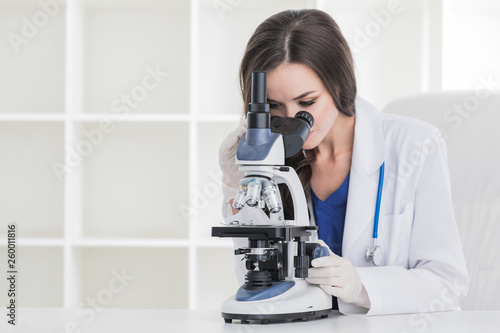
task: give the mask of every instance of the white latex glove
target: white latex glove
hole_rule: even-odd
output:
[[[229,133],[225,140],[222,143],[219,148],[219,163],[222,174],[222,187],[224,198],[224,202],[227,202],[235,197],[237,188],[240,180],[243,178],[244,174],[239,171],[239,166],[235,164],[236,151],[240,140],[247,130],[247,125],[246,120],[241,122],[239,126],[233,132]]]
[[[330,251],[330,256],[326,257],[322,257],[312,260],[311,264],[314,268],[309,268],[308,272],[308,276],[305,280],[310,283],[317,284],[328,294],[332,295],[347,303],[351,303],[368,308],[370,307],[370,302],[367,294],[361,282],[360,277],[350,261],[346,258],[341,257]],[[329,247],[320,239],[318,243],[324,246]]]

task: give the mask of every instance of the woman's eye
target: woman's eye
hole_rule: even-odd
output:
[[[302,106],[307,106],[305,107],[313,105],[315,102],[314,98],[313,100],[306,101],[302,101],[298,103]]]
[[[281,108],[281,103],[269,103],[269,108],[272,109],[277,109]]]

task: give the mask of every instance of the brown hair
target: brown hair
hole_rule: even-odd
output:
[[[245,117],[247,113],[247,109],[251,96],[251,77],[252,71],[257,70],[271,71],[281,64],[303,64],[311,68],[320,79],[331,95],[337,109],[346,116],[353,116],[355,112],[356,85],[353,61],[350,49],[338,26],[331,16],[322,11],[313,9],[283,11],[270,17],[259,25],[248,42],[240,67],[240,86],[245,108]],[[312,172],[310,164],[315,161],[316,149],[308,150],[307,158],[302,151],[291,157],[286,159],[285,164],[295,168],[307,196],[309,191]],[[287,208],[293,206],[291,195],[285,186],[279,186],[285,210],[285,219],[293,219],[293,210]]]

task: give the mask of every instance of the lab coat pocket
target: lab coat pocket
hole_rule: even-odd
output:
[[[399,265],[408,268],[408,262],[411,234],[413,221],[414,203],[408,203],[405,207],[403,213],[396,215],[390,215],[381,217],[379,223],[379,228],[380,232],[379,237],[382,248],[384,260],[383,265]]]

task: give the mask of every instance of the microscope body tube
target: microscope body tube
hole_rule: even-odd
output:
[[[248,106],[247,121],[247,132],[245,136],[245,141],[251,146],[257,146],[265,144],[271,141],[270,119],[269,106],[267,102],[267,71],[252,71],[252,79],[251,100]]]
[[[271,132],[271,121],[267,99],[267,71],[252,71],[252,79],[251,101],[248,106],[247,121],[247,132],[240,141],[236,154],[236,164],[240,165],[240,171],[245,172],[245,177],[240,183],[238,194],[233,203],[234,209],[240,209],[246,204],[252,207],[258,206],[262,196],[266,201],[271,213],[278,212],[282,214],[281,203],[277,202],[276,192],[280,193],[277,186],[273,196],[273,190],[268,188],[261,182],[251,182],[244,179],[261,176],[279,184],[284,182],[288,187],[293,199],[295,225],[310,225],[307,210],[307,203],[301,182],[293,168],[285,167],[285,158],[300,151],[309,134],[310,129],[314,121],[312,115],[305,111],[298,112],[295,118],[284,118],[286,122],[278,122],[278,132]],[[245,189],[240,187],[245,185]],[[282,219],[282,223],[287,224]]]

